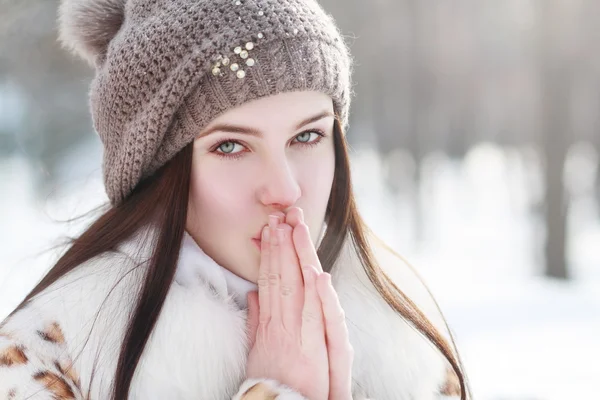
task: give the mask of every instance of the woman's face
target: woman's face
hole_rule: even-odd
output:
[[[194,140],[191,185],[186,229],[204,251],[223,267],[252,282],[257,281],[260,256],[259,241],[261,230],[268,222],[268,216],[275,212],[284,212],[294,205],[302,209],[314,243],[318,239],[324,219],[334,174],[334,143],[333,139],[334,117],[331,97],[318,92],[289,92],[255,100],[228,111],[215,118]]]

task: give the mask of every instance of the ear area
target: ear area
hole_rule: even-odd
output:
[[[99,59],[105,56],[109,44],[121,27],[124,21],[125,6],[126,0],[61,0],[58,12],[59,32],[59,40],[63,46],[83,59],[94,67]]]

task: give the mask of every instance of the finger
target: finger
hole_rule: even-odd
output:
[[[249,292],[247,297],[248,305],[247,328],[248,337],[249,341],[249,348],[253,347],[256,340],[256,337],[259,324],[259,305],[258,292],[254,291]]]
[[[271,217],[276,217],[277,219],[277,223],[275,226],[285,222],[286,216],[287,215],[282,212],[278,211],[273,211],[269,216],[269,222],[271,219]]]
[[[302,268],[304,283],[304,303],[302,313],[302,318],[301,337],[303,348],[309,353],[317,351],[321,348],[325,347],[325,336],[322,309],[319,296],[316,287],[316,281],[318,272],[314,266],[309,265]]]
[[[331,283],[331,275],[324,273],[318,277],[316,284],[321,303],[324,319],[328,356],[329,354],[330,384],[330,392],[333,398],[344,398],[348,393],[351,387],[351,376],[353,357],[354,352],[350,342],[344,312],[336,292]]]
[[[312,265],[316,267],[319,272],[323,272],[323,270],[314,245],[310,236],[310,233],[307,225],[302,222],[295,227],[293,233],[293,240],[295,247],[301,266]]]
[[[346,344],[349,343],[348,334],[344,311],[340,303],[336,292],[331,283],[331,275],[327,273],[322,273],[318,278],[316,284],[317,290],[321,303],[327,337],[332,339],[329,345],[334,349],[339,349],[343,350],[347,349]]]
[[[297,332],[301,324],[301,317],[304,301],[303,280],[299,262],[292,240],[292,227],[287,224],[281,224],[278,229],[280,244],[280,257],[279,264],[281,267],[281,305],[282,321],[285,328],[292,332]]]
[[[304,221],[303,210],[299,207],[293,207],[288,210],[288,211],[286,215],[285,222],[291,226],[296,227],[299,223]]]
[[[259,321],[261,324],[265,324],[269,322],[271,317],[269,287],[269,278],[270,246],[270,231],[268,226],[263,228],[261,240],[261,254],[260,259],[259,274],[257,282],[258,288],[259,314]]]
[[[269,253],[269,272],[268,277],[269,285],[270,321],[276,323],[281,323],[281,305],[280,282],[281,278],[280,253],[279,239],[277,231],[277,227],[279,223],[279,217],[271,215],[269,219],[270,250]]]

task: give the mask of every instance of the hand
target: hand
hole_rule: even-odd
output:
[[[294,389],[311,400],[325,400],[329,398],[329,366],[322,309],[317,286],[318,270],[313,266],[305,263],[301,269],[292,238],[292,226],[280,223],[283,218],[271,216],[268,227],[263,228],[258,284],[258,295],[255,291],[249,295],[248,327],[251,340],[247,368],[247,378],[271,378]]]
[[[339,400],[352,399],[351,386],[351,375],[354,352],[349,340],[347,327],[344,312],[340,304],[339,299],[331,283],[331,276],[326,273],[320,273],[317,279],[317,287],[324,317],[329,365],[329,383],[330,389],[329,400]],[[323,271],[309,232],[308,227],[304,223],[302,210],[294,206],[286,216],[286,222],[294,228],[293,235],[293,240],[301,265],[315,265],[319,272]]]

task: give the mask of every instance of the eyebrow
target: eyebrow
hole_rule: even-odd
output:
[[[203,132],[196,137],[198,139],[206,136],[217,131],[235,133],[247,134],[259,137],[263,135],[259,130],[254,128],[234,125],[226,123],[221,123],[223,124],[218,124]],[[311,117],[307,118],[299,123],[295,129],[296,131],[304,126],[322,119],[328,117],[335,117],[335,115],[329,111],[324,111]]]

